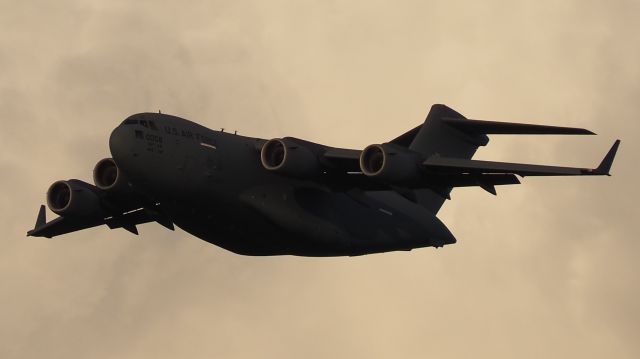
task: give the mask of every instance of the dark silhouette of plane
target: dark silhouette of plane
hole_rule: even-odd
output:
[[[477,186],[495,195],[495,186],[521,183],[516,176],[577,176],[608,175],[620,142],[616,141],[599,165],[592,169],[471,160],[478,147],[488,144],[488,134],[580,135],[593,133],[587,130],[576,128],[471,120],[444,105],[433,105],[423,124],[386,143],[369,145],[363,150],[335,148],[291,137],[267,140],[212,130],[182,118],[159,113],[142,113],[131,116],[114,129],[108,141],[112,157],[99,161],[93,171],[94,185],[75,179],[54,182],[47,191],[47,205],[59,217],[49,222],[45,220],[45,207],[41,206],[34,229],[27,236],[51,237],[105,224],[110,228],[121,228],[138,235],[136,225],[154,221],[173,231],[175,225],[195,236],[238,254],[253,255],[349,256],[451,244],[457,241],[436,215],[454,187]]]

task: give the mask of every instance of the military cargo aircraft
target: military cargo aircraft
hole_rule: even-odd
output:
[[[608,175],[620,142],[616,141],[596,168],[577,168],[472,160],[475,151],[489,142],[487,135],[499,134],[574,135],[594,134],[586,129],[477,120],[468,119],[445,105],[437,104],[432,106],[424,123],[385,143],[369,145],[362,150],[335,148],[291,137],[276,138],[268,140],[212,130],[185,119],[161,113],[140,113],[128,117],[110,134],[109,145],[112,158],[100,159],[93,171],[93,184],[74,179],[54,182],[48,189],[46,197],[48,208],[60,217],[46,223],[44,204],[40,208],[35,226],[27,235],[48,238],[105,224],[111,229],[121,228],[138,235],[137,225],[153,221],[171,230],[176,226],[197,237],[233,252],[246,255],[352,256],[425,247],[439,247],[457,242],[452,234],[436,215],[454,187],[476,186],[495,195],[497,186],[521,183],[517,176],[583,176]]]

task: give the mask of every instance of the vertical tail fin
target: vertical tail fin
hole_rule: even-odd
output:
[[[389,142],[403,146],[422,154],[427,158],[433,155],[438,154],[442,156],[468,159],[472,158],[479,146],[485,146],[490,139],[483,133],[473,133],[462,131],[447,123],[447,120],[468,120],[464,116],[443,104],[435,104],[431,108],[424,123]],[[433,213],[437,213],[446,199],[450,198],[449,194],[452,188],[448,187],[445,188],[419,189],[414,191],[418,202]]]
[[[437,154],[448,157],[471,159],[475,153],[479,146],[483,146],[487,144],[489,140],[485,134],[479,133],[470,133],[461,131],[447,124],[445,119],[459,119],[466,120],[464,116],[452,109],[442,104],[435,104],[431,108],[424,123],[419,129],[409,146],[409,149],[420,153],[428,157],[432,155]]]

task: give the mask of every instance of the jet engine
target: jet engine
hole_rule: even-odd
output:
[[[321,168],[320,164],[316,155],[308,148],[289,138],[283,138],[281,139],[272,139],[266,142],[262,147],[260,156],[263,167],[268,170],[296,177],[310,177],[319,173]]]
[[[56,181],[50,186],[47,192],[47,204],[50,210],[61,216],[90,216],[100,212],[100,201],[98,195],[91,189],[91,185],[78,180],[71,180],[65,181]]]
[[[118,167],[113,159],[109,158],[106,158],[99,161],[94,168],[93,173],[93,179],[95,184],[99,189],[111,192],[123,192],[129,190],[128,180],[122,171]]]
[[[377,178],[387,182],[404,182],[416,179],[419,175],[418,165],[419,159],[416,154],[395,147],[387,144],[373,144],[366,147],[361,153],[359,160],[360,168],[363,174],[367,176]]]

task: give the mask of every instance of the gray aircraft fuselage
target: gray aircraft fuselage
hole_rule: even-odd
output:
[[[293,178],[269,171],[262,166],[260,159],[260,146],[267,141],[209,129],[188,120],[164,114],[144,113],[131,116],[111,133],[109,144],[114,161],[128,177],[134,190],[159,204],[177,226],[197,237],[236,253],[248,255],[274,255],[289,254],[305,256],[342,256],[401,250],[455,243],[454,237],[437,217],[422,207],[401,199],[392,192],[381,192],[376,196],[366,196],[359,191],[336,192],[313,181]]]

